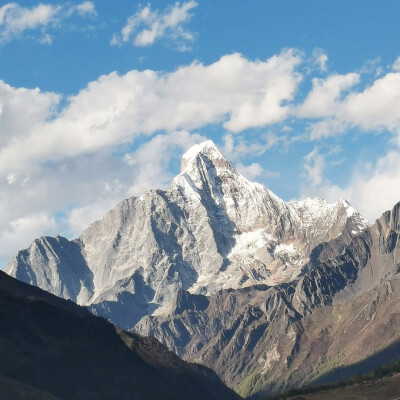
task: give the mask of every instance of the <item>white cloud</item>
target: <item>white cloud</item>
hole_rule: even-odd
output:
[[[279,178],[280,174],[276,172],[269,171],[264,168],[258,163],[252,163],[249,165],[245,165],[241,163],[238,163],[236,167],[241,174],[251,181],[255,180],[274,179]]]
[[[44,234],[51,235],[56,233],[56,223],[52,217],[43,212],[35,214],[29,214],[17,219],[9,221],[10,222],[4,227],[0,233],[0,266],[10,260],[10,255],[22,248],[27,247],[31,243],[32,239]]]
[[[46,33],[44,33],[40,40],[39,40],[41,44],[47,45],[51,45],[53,42],[53,38],[50,34]]]
[[[68,230],[70,231],[71,235],[76,237],[80,235],[84,230],[88,228],[90,224],[97,220],[101,219],[106,213],[108,211],[116,205],[122,199],[115,196],[111,196],[104,198],[104,197],[98,200],[85,205],[74,207],[69,213],[67,217]],[[59,225],[59,229],[61,228]]]
[[[91,1],[85,1],[75,6],[70,7],[68,11],[70,13],[77,12],[79,15],[84,16],[96,16],[97,14],[94,3]]]
[[[319,48],[315,48],[312,53],[313,61],[314,59],[314,64],[318,66],[319,70],[322,72],[327,70],[328,56],[323,50]]]
[[[173,157],[177,158],[192,146],[207,139],[197,134],[191,134],[185,131],[178,131],[163,135],[158,135],[137,149],[134,153],[128,154],[124,157],[124,161],[135,169],[136,173],[136,177],[133,183],[128,190],[129,195],[137,196],[143,194],[146,190],[159,188],[164,189],[169,185],[173,177],[170,172],[169,163]]]
[[[292,99],[300,78],[295,68],[301,60],[295,52],[287,51],[266,61],[250,61],[238,54],[223,57],[216,63],[206,66],[197,62],[170,73],[159,73],[152,71],[131,71],[122,76],[114,73],[100,78],[69,99],[64,109],[58,110],[60,95],[34,89],[14,88],[0,81],[0,233],[11,245],[4,251],[9,254],[25,246],[38,235],[52,233],[46,230],[54,225],[41,222],[35,232],[27,224],[20,224],[18,229],[12,227],[12,223],[32,215],[42,215],[44,209],[49,221],[55,221],[54,232],[75,235],[94,218],[99,217],[113,204],[133,194],[138,195],[150,188],[165,188],[172,178],[169,167],[171,160],[176,160],[192,144],[202,141],[203,137],[182,130],[200,128],[210,124],[224,124],[235,127],[235,117],[245,103],[248,108],[249,100],[267,95],[272,102],[271,81],[277,78],[289,82],[275,98],[277,114],[271,113],[270,109],[264,110],[264,124],[274,123],[288,113],[289,107],[286,103],[280,111],[280,102]],[[125,144],[130,144],[141,135],[152,135],[158,131],[165,131],[123,158]],[[240,151],[262,152],[277,139],[265,136],[261,148],[254,143],[238,143]],[[245,125],[241,120],[241,129],[250,128],[255,122],[250,118]],[[252,167],[254,175],[257,167]]]
[[[377,218],[385,211],[391,209],[396,203],[400,201],[400,152],[397,150],[391,150],[384,156],[378,159],[375,165],[361,165],[356,171],[351,181],[346,190],[348,197],[351,198],[355,205],[368,219],[372,221]]]
[[[32,132],[33,128],[54,115],[60,99],[59,95],[49,92],[42,92],[38,89],[14,88],[0,80],[0,149],[5,147],[12,142],[16,142],[30,136]]]
[[[303,167],[305,172],[306,179],[311,185],[315,187],[320,185],[323,181],[323,174],[326,166],[324,157],[319,151],[318,147],[315,147],[311,152],[304,157],[304,163]]]
[[[308,127],[308,138],[311,140],[316,140],[326,138],[330,136],[335,136],[344,133],[348,127],[348,125],[346,122],[333,118],[329,118],[313,123]]]
[[[0,153],[0,177],[12,172],[25,171],[46,161],[57,161],[67,157],[74,157],[129,142],[137,136],[163,130],[170,131],[181,129],[195,129],[209,124],[222,122],[225,128],[238,132],[246,129],[275,123],[286,118],[291,106],[282,103],[290,101],[294,95],[301,77],[295,70],[301,59],[294,51],[287,50],[265,61],[252,62],[237,54],[225,56],[215,63],[208,66],[196,62],[170,73],[158,73],[148,70],[142,72],[133,70],[122,76],[115,73],[100,77],[98,81],[92,82],[76,96],[70,98],[69,103],[58,117],[48,122],[38,123],[31,131],[30,135],[3,148]]]
[[[20,37],[25,31],[38,31],[39,42],[45,44],[51,44],[51,37],[46,30],[50,27],[56,27],[61,25],[63,20],[71,17],[75,12],[82,17],[89,15],[96,15],[94,4],[88,0],[75,6],[63,5],[40,4],[29,8],[20,6],[18,3],[10,3],[6,4],[0,8],[0,44],[4,44],[17,37]]]
[[[335,201],[339,198],[345,198],[366,218],[371,222],[380,217],[382,213],[393,208],[393,207],[400,199],[400,152],[397,150],[391,150],[385,155],[379,158],[376,163],[363,162],[356,166],[348,182],[345,186],[341,187],[332,183],[328,180],[323,180],[318,187],[307,188],[307,195],[316,195],[321,196],[330,201]]]
[[[358,74],[354,73],[350,73],[345,75],[331,75],[325,79],[320,79],[316,78],[312,79],[313,88],[304,101],[295,111],[296,115],[302,118],[320,118],[334,116],[338,111],[338,107],[340,107],[340,100],[343,93],[351,88],[358,83],[360,78]]]
[[[342,149],[339,145],[334,146],[330,145],[325,147],[316,146],[313,150],[303,157],[303,174],[302,174],[306,181],[302,188],[302,197],[309,197],[315,195],[320,196],[322,192],[325,192],[325,188],[332,185],[324,176],[325,170],[332,167],[339,165],[345,160],[338,156],[342,153]],[[330,195],[328,200],[336,201],[340,196],[334,199]]]
[[[380,64],[381,64],[381,59],[382,58],[378,57],[373,59],[369,59],[364,62],[362,66],[357,72],[361,74],[369,74],[373,75],[378,76],[382,74],[383,70]]]
[[[144,7],[140,7],[136,13],[128,18],[126,24],[122,29],[120,34],[114,34],[111,41],[111,45],[119,45],[131,40],[134,45],[140,47],[150,46],[158,40],[167,39],[174,41],[178,46],[178,50],[187,50],[188,43],[192,42],[194,38],[193,34],[189,31],[185,29],[184,25],[188,23],[192,17],[191,10],[198,6],[197,2],[192,1],[182,3],[177,2],[172,6],[167,7],[162,13],[157,10],[152,11],[150,4]]]
[[[396,62],[394,62],[392,67],[393,71],[398,72],[400,72],[400,56],[394,61]]]
[[[172,160],[177,163],[182,153],[193,144],[205,140],[200,135],[183,132],[174,132],[156,136],[133,152],[126,155],[124,159],[115,156],[112,151],[100,151],[95,154],[80,156],[38,167],[26,174],[8,174],[5,180],[0,182],[0,236],[3,240],[2,245],[3,251],[0,255],[0,266],[9,260],[14,252],[28,246],[32,240],[39,236],[58,233],[73,237],[77,236],[92,222],[101,217],[121,200],[132,195],[139,195],[151,188],[165,189],[173,178],[168,168]],[[37,221],[36,228],[32,228]]]
[[[366,88],[363,92],[350,94],[343,103],[341,108],[339,118],[365,130],[376,130],[383,129],[394,130],[399,127],[400,119],[400,73],[390,73],[375,81],[372,86]]]
[[[236,161],[246,156],[255,157],[259,157],[267,151],[281,142],[286,142],[286,136],[278,136],[273,131],[259,135],[258,139],[251,141],[242,136],[234,135],[230,133],[225,134],[223,138],[223,143],[222,151],[229,160]]]
[[[297,117],[304,118],[323,119],[310,126],[310,139],[317,139],[342,133],[350,128],[355,127],[364,131],[380,131],[385,129],[396,134],[400,127],[400,73],[391,72],[374,81],[372,85],[359,92],[350,90],[360,79],[359,74],[353,73],[345,75],[331,75],[326,80],[313,79],[313,88],[303,103],[293,112]]]

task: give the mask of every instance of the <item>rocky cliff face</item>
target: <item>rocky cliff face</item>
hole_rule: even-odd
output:
[[[245,396],[257,393],[278,391],[288,387],[306,384],[313,380],[339,376],[341,371],[331,372],[336,368],[340,368],[349,376],[361,370],[365,371],[399,356],[399,351],[384,351],[385,347],[396,344],[400,339],[399,329],[400,325],[399,311],[400,281],[399,203],[392,210],[387,212],[372,226],[350,240],[344,235],[316,247],[311,254],[303,275],[293,281],[272,287],[260,285],[242,289],[221,291],[210,297],[193,297],[188,293],[178,293],[169,316],[146,316],[135,327],[139,332],[157,337],[184,358],[212,366],[225,381]]]
[[[212,142],[208,141],[191,149],[183,156],[181,172],[174,180],[167,191],[153,190],[138,198],[132,198],[122,201],[101,220],[94,223],[77,239],[70,241],[62,237],[37,239],[29,248],[18,253],[4,270],[10,275],[54,294],[87,306],[96,314],[104,316],[123,328],[132,328],[145,316],[167,316],[177,295],[183,291],[193,294],[218,297],[221,290],[240,289],[260,284],[274,286],[294,281],[313,265],[308,263],[311,251],[317,245],[339,236],[348,241],[366,227],[366,221],[343,199],[332,205],[321,199],[311,199],[286,203],[260,184],[250,182],[240,175],[232,164],[226,161]]]

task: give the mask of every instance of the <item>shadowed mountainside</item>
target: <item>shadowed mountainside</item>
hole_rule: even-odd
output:
[[[219,399],[233,400],[239,397],[223,385],[214,372],[202,366],[184,362],[154,339],[146,338],[120,330],[101,318],[97,317],[70,301],[60,299],[39,289],[17,281],[0,271],[0,365],[1,399],[58,399],[89,400],[116,399],[120,400],[181,399],[196,399],[200,400]]]

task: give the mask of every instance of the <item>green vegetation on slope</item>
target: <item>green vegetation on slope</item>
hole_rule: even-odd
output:
[[[378,384],[381,379],[393,376],[400,373],[400,359],[398,361],[379,367],[367,374],[358,373],[355,377],[348,380],[335,382],[329,384],[313,385],[300,388],[293,388],[278,395],[266,397],[265,400],[279,400],[288,399],[292,397],[297,396],[323,392],[334,389],[353,386],[362,383],[376,383]],[[400,393],[393,393],[393,395],[400,395]]]

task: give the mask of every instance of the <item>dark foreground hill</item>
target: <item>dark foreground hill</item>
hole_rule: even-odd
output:
[[[26,399],[59,400],[63,399],[86,400],[97,399],[134,400],[168,399],[229,400],[238,399],[237,395],[223,385],[213,371],[201,366],[184,362],[154,339],[146,338],[120,330],[101,318],[97,317],[70,301],[63,300],[41,290],[18,281],[0,272],[0,399]]]

